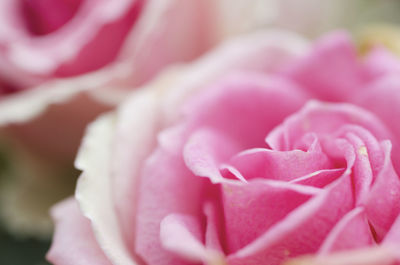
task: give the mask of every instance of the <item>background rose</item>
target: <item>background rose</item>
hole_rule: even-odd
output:
[[[388,253],[370,264],[399,261],[395,250],[399,243],[398,233],[400,185],[397,170],[399,126],[390,118],[398,112],[398,60],[384,49],[377,48],[361,61],[347,35],[339,32],[319,40],[309,53],[305,41],[288,33],[272,32],[237,40],[222,46],[187,68],[170,70],[119,108],[118,112],[104,116],[90,126],[76,163],[83,173],[78,182],[76,198],[64,202],[54,209],[53,214],[58,226],[48,258],[55,264],[133,264],[137,261],[146,264],[259,264],[267,261],[272,264],[279,264],[287,258],[309,253],[327,254],[379,244],[379,253]],[[297,112],[312,97],[336,103],[308,103],[301,111]],[[263,140],[268,135],[267,146]],[[307,53],[299,59],[297,55]]]
[[[2,93],[13,92],[9,89],[19,89],[39,83],[53,77],[68,77],[98,69],[113,60],[117,55],[128,33],[137,20],[144,1],[121,1],[110,3],[106,1],[45,1],[41,0],[31,1],[8,1],[2,1],[1,8],[1,37],[0,42],[2,47],[1,54],[1,77],[3,86]]]
[[[166,65],[179,61],[192,60],[218,40],[205,21],[213,19],[210,2],[170,0],[160,1],[61,1],[39,1],[3,1],[0,12],[7,13],[1,16],[0,37],[0,118],[1,132],[0,145],[6,167],[2,167],[1,215],[8,228],[15,233],[48,237],[51,231],[51,222],[48,217],[48,206],[71,193],[75,180],[72,166],[74,157],[86,124],[100,113],[111,108],[130,90],[147,81]],[[65,7],[71,4],[75,9],[68,13]]]

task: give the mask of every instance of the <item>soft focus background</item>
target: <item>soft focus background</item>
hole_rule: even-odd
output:
[[[44,256],[50,246],[50,242],[46,241],[42,241],[28,238],[20,239],[13,237],[3,230],[0,230],[0,264],[9,265],[45,265],[50,263],[45,261]]]
[[[215,19],[203,22],[211,29],[218,28],[219,37],[221,41],[231,36],[273,26],[284,27],[298,32],[312,39],[327,31],[340,28],[344,28],[350,30],[361,44],[361,49],[368,49],[368,42],[381,41],[391,48],[400,52],[400,32],[397,28],[400,23],[400,0],[356,0],[352,1],[346,0],[276,0],[214,0],[214,13]],[[44,258],[50,244],[49,240],[27,235],[14,235],[0,225],[0,265],[43,265],[48,264]],[[0,157],[0,175],[7,171],[8,164],[7,157]],[[4,33],[0,24],[0,35]],[[24,1],[29,2],[29,0],[13,0],[17,1]],[[0,66],[4,63],[0,59]]]

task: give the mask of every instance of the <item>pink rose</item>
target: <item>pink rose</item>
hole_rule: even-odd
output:
[[[191,65],[166,72],[145,89],[136,93],[114,113],[103,116],[90,126],[75,164],[83,172],[78,183],[75,198],[67,200],[52,210],[57,225],[53,243],[47,258],[56,265],[112,264],[116,265],[145,264],[149,265],[196,264],[280,264],[303,255],[313,255],[305,265],[327,256],[330,263],[315,263],[344,265],[357,264],[400,264],[400,214],[399,145],[400,127],[395,119],[400,112],[400,97],[399,60],[379,47],[361,60],[347,34],[339,32],[328,35],[311,47],[298,36],[282,32],[269,32],[235,40],[222,46]],[[293,260],[295,265],[305,260]]]
[[[9,229],[22,234],[49,235],[52,229],[48,209],[54,202],[71,194],[78,173],[71,173],[74,158],[86,125],[100,113],[112,108],[129,92],[153,78],[161,69],[173,63],[193,60],[219,40],[215,31],[205,22],[215,20],[211,1],[181,0],[164,0],[160,1],[144,0],[81,0],[5,0],[0,2],[0,150],[7,158],[9,171],[1,172],[2,181],[0,187],[0,216]]]
[[[2,94],[9,93],[14,89],[22,89],[54,77],[67,77],[81,74],[98,69],[115,59],[128,33],[138,20],[145,1],[140,0],[104,1],[93,0],[88,1],[76,0],[50,1],[42,0],[6,0],[1,3],[0,9],[1,15],[0,38],[1,52],[0,71],[2,83],[6,85],[1,89]]]

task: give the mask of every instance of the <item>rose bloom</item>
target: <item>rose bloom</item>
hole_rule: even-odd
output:
[[[86,125],[100,113],[110,109],[129,91],[148,81],[167,65],[177,62],[192,60],[216,43],[219,38],[207,22],[215,20],[211,2],[206,1],[166,0],[162,1],[140,0],[120,0],[116,1],[100,0],[2,0],[0,4],[0,155],[1,160],[0,213],[2,220],[11,231],[22,234],[47,235],[51,232],[51,221],[48,215],[48,208],[56,201],[72,193],[77,174],[72,172],[73,161]]]
[[[399,145],[400,127],[396,118],[400,113],[400,61],[383,47],[376,47],[363,58],[357,57],[357,51],[346,32],[335,32],[310,45],[298,36],[288,32],[270,31],[236,39],[223,45],[192,64],[168,70],[146,87],[134,94],[116,111],[101,117],[89,127],[75,164],[83,172],[78,182],[75,199],[69,199],[54,207],[52,213],[57,227],[47,259],[55,265],[203,264],[214,265],[258,264],[385,265],[400,264],[400,214]]]

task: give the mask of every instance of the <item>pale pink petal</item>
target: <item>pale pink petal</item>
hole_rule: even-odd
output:
[[[360,126],[354,125],[345,125],[338,130],[335,135],[338,137],[348,138],[349,142],[358,142],[358,146],[355,144],[354,148],[358,153],[368,157],[368,161],[370,165],[373,175],[376,176],[382,168],[385,158],[385,154],[382,149],[381,145],[371,132],[364,128]],[[384,140],[384,138],[381,139]]]
[[[73,199],[69,199],[60,203],[52,209],[52,214],[53,218],[56,223],[56,227],[52,245],[47,255],[47,259],[54,265],[110,265],[112,264],[99,246],[94,236],[90,221],[83,216],[76,201]]]
[[[385,75],[398,74],[400,73],[400,61],[398,57],[382,47],[378,47],[369,52],[364,61],[364,66],[373,80]]]
[[[193,216],[180,214],[174,214],[172,213],[165,217],[160,224],[160,241],[163,248],[177,255],[185,260],[188,260],[194,262],[198,262],[204,260],[207,255],[206,251],[203,245],[203,233],[202,225],[199,219]]]
[[[291,183],[304,185],[311,186],[319,188],[322,188],[329,184],[338,178],[344,173],[345,169],[341,168],[337,169],[328,169],[316,171],[312,173],[296,179],[290,181]]]
[[[164,248],[183,258],[189,262],[185,264],[193,264],[190,262],[204,262],[204,264],[218,264],[223,258],[223,254],[216,251],[205,247],[202,242],[204,241],[203,236],[202,225],[198,218],[191,216],[176,214],[170,214],[161,221],[160,236],[161,242]]]
[[[354,150],[355,156],[355,160],[354,164],[351,168],[353,174],[353,178],[354,192],[356,202],[356,206],[362,205],[367,197],[371,187],[373,180],[373,176],[372,172],[371,165],[368,154],[372,150],[368,150],[365,143],[356,135],[349,130],[344,133],[345,134],[344,138],[351,144]]]
[[[242,185],[222,184],[222,198],[225,217],[225,232],[228,250],[228,253],[233,253],[239,250],[255,240],[274,225],[281,221],[290,213],[295,209],[320,192],[320,190],[315,188],[275,181],[267,181],[258,179]]]
[[[293,211],[285,218],[270,228],[270,229],[248,245],[238,251],[228,256],[228,263],[233,265],[246,264],[261,264],[268,259],[269,265],[275,265],[279,264],[290,257],[316,252],[323,241],[334,226],[353,206],[353,199],[350,174],[345,174],[340,178],[331,184],[320,194],[311,199]]]
[[[303,140],[304,135],[311,132],[321,136],[326,135],[330,135],[345,125],[358,125],[369,131],[377,140],[393,139],[392,135],[385,125],[372,113],[351,104],[341,103],[336,104],[313,101],[308,102],[302,110],[287,118],[282,124],[275,128],[267,138],[267,143],[277,150],[290,150],[296,147],[299,142]],[[283,139],[279,139],[279,135],[284,135]]]
[[[136,215],[136,232],[135,249],[137,254],[149,265],[176,264],[186,264],[162,247],[159,239],[160,231],[160,223],[167,215],[174,212],[184,214],[192,215],[198,218],[202,191],[202,187],[206,183],[206,179],[195,176],[187,169],[180,153],[169,153],[168,151],[158,148],[147,160],[142,170],[139,189],[136,195],[138,198],[138,203]]]
[[[265,137],[271,129],[277,125],[288,115],[299,109],[304,103],[307,97],[297,86],[292,83],[279,78],[266,77],[258,74],[247,74],[245,73],[227,76],[212,86],[208,88],[207,92],[195,97],[186,104],[185,113],[188,116],[189,128],[210,127],[225,134],[237,144],[243,150],[249,148],[263,146]]]
[[[400,78],[397,76],[388,76],[377,80],[369,86],[361,93],[354,98],[355,103],[372,112],[382,120],[393,132],[395,136],[400,135],[400,125],[392,118],[395,116],[400,115]]]
[[[375,230],[377,235],[377,240],[381,241],[399,215],[400,211],[400,180],[393,167],[391,160],[391,145],[389,141],[386,141],[381,144],[385,155],[385,159],[381,169],[368,193],[366,202],[365,203],[367,217]]]
[[[222,245],[223,241],[222,234],[221,232],[223,228],[224,222],[223,212],[222,207],[219,202],[213,201],[206,201],[203,206],[203,212],[206,218],[205,239],[205,246],[210,249],[215,250],[221,253],[225,252],[224,251],[224,245]]]
[[[394,157],[393,162],[396,170],[400,170],[400,149],[399,145],[400,125],[393,117],[400,115],[400,77],[393,75],[379,79],[373,83],[361,93],[354,98],[354,103],[355,103],[372,112],[382,120],[388,128],[392,131],[393,135],[389,138],[392,142],[393,148],[392,156]]]
[[[221,174],[218,166],[229,159],[229,158],[240,150],[234,142],[228,138],[230,137],[210,129],[202,129],[200,128],[191,135],[184,147],[183,154],[186,165],[196,176],[208,177],[212,183],[218,183],[226,181]]]
[[[356,249],[369,246],[375,244],[374,238],[367,219],[364,208],[355,208],[348,213],[339,221],[326,238],[324,242],[320,247],[319,254],[324,255],[329,253],[343,250],[347,250]]]
[[[291,68],[288,72],[288,76],[297,82],[316,97],[323,100],[333,101],[344,100],[351,97],[355,93],[359,91],[367,80],[367,77],[362,68],[357,57],[357,52],[348,35],[343,32],[337,32],[329,35],[325,36],[314,45],[314,48],[310,54],[304,58],[300,59],[296,64],[290,66]]]
[[[257,148],[247,150],[235,156],[230,160],[229,164],[238,170],[245,179],[248,180],[256,178],[271,179],[286,181],[291,181],[320,170],[333,168],[333,164],[322,150],[318,142],[315,142],[308,151],[297,150],[289,151],[276,151],[268,149]]]
[[[301,55],[308,49],[308,43],[299,36],[290,32],[279,30],[269,30],[250,34],[245,37],[238,37],[225,42],[217,48],[211,51],[192,64],[187,66],[180,74],[178,81],[175,85],[174,92],[166,94],[163,103],[163,110],[166,122],[170,122],[178,118],[180,113],[176,111],[176,106],[182,105],[187,98],[194,93],[208,86],[222,77],[232,72],[236,73],[240,72],[269,74],[276,72]]]

